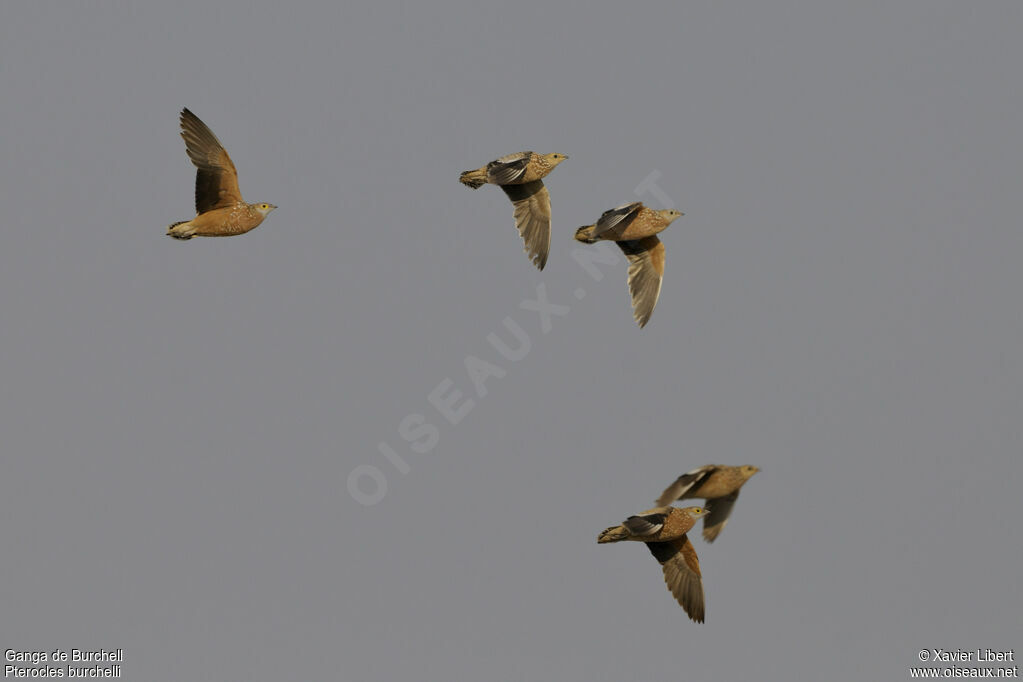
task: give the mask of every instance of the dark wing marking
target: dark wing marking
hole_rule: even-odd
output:
[[[612,232],[608,237],[615,239],[621,235],[643,207],[642,202],[632,202],[604,212],[598,220],[593,231],[595,237],[599,237]]]
[[[653,513],[631,516],[622,524],[633,536],[644,536],[653,535],[659,532],[663,528],[664,522],[669,513]]]
[[[527,151],[504,156],[487,164],[487,174],[490,182],[495,184],[502,185],[516,182],[524,173],[532,156],[532,152]]]

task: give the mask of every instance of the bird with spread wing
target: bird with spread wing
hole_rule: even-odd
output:
[[[669,590],[691,619],[699,623],[705,622],[704,595],[699,561],[693,545],[686,534],[708,511],[699,507],[680,508],[667,506],[661,506],[630,517],[622,524],[605,529],[598,537],[598,543],[612,543],[624,541],[644,542],[661,565],[665,582]]]
[[[180,240],[188,240],[195,236],[208,237],[219,237],[239,235],[250,231],[260,225],[268,213],[275,209],[275,205],[263,202],[250,204],[245,202],[239,190],[237,172],[230,156],[213,133],[195,114],[185,107],[180,114],[181,135],[185,141],[187,154],[197,169],[195,192],[196,217],[188,221],[177,222],[169,226],[167,235]]]
[[[629,259],[628,283],[631,293],[634,318],[641,328],[647,324],[657,303],[661,289],[664,270],[665,248],[656,235],[684,214],[674,209],[654,210],[647,207],[641,202],[632,202],[604,212],[595,224],[578,228],[574,238],[582,243],[592,244],[598,241],[615,241]]]
[[[514,216],[517,228],[524,242],[524,250],[537,268],[543,270],[547,262],[550,244],[551,224],[551,205],[549,193],[542,180],[560,163],[567,160],[568,156],[556,153],[542,154],[527,151],[504,156],[476,169],[463,172],[459,181],[474,190],[486,184],[494,184],[502,188],[514,205]]]

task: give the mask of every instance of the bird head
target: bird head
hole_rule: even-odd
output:
[[[677,210],[673,209],[668,209],[659,211],[659,212],[669,224],[678,218],[684,215],[683,213]]]
[[[542,156],[551,168],[555,167],[562,162],[570,158],[566,155],[558,153],[550,153]]]
[[[686,507],[681,510],[687,514],[694,519],[698,519],[701,518],[709,513],[707,509],[700,507],[693,506],[689,507]]]
[[[272,204],[266,203],[255,203],[257,204],[252,204],[252,208],[263,216],[265,217],[268,213],[277,208],[277,206]]]
[[[759,467],[752,465],[743,465],[740,469],[742,475],[744,479],[748,479],[760,470]]]

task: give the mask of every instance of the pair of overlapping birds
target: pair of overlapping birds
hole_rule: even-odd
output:
[[[712,543],[725,526],[743,484],[759,469],[754,466],[730,466],[704,465],[679,477],[657,500],[657,507],[626,519],[622,524],[604,530],[598,537],[598,543],[636,541],[645,543],[662,567],[667,587],[692,620],[704,623],[704,594],[698,557],[687,534],[699,519],[704,519],[703,539]],[[236,170],[226,150],[208,127],[186,107],[180,114],[181,131],[189,158],[197,168],[195,194],[196,218],[170,225],[167,235],[184,241],[196,236],[217,237],[240,235],[255,229],[276,206],[265,202],[247,204],[240,193]],[[659,297],[664,269],[665,248],[656,235],[683,214],[674,210],[654,210],[634,201],[604,212],[596,223],[576,230],[575,239],[590,244],[603,240],[615,241],[630,261],[628,280],[636,322],[642,327],[647,323]],[[532,263],[542,271],[548,259],[551,229],[550,196],[542,180],[568,156],[556,153],[538,154],[529,151],[504,156],[480,168],[461,173],[460,181],[474,190],[486,184],[499,185],[513,202],[516,225]],[[672,507],[672,502],[692,498],[706,499],[705,507]]]
[[[197,216],[191,220],[171,224],[166,234],[184,241],[196,236],[217,237],[241,235],[256,228],[276,206],[268,203],[248,203],[243,200],[238,185],[237,172],[227,152],[213,133],[198,117],[186,108],[181,112],[180,123],[189,158],[197,168],[195,199]],[[675,210],[653,210],[637,201],[604,212],[595,224],[579,228],[574,239],[590,244],[604,240],[616,242],[629,259],[628,280],[636,322],[642,327],[648,322],[659,297],[664,269],[665,248],[656,235],[683,214]],[[535,266],[542,270],[547,263],[551,236],[551,202],[543,178],[568,157],[559,153],[539,154],[527,151],[504,156],[478,169],[462,173],[459,181],[475,190],[487,183],[500,186],[512,201],[516,225],[525,245],[525,251]]]

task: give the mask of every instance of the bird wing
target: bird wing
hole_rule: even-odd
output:
[[[631,516],[622,524],[633,536],[648,536],[657,534],[661,531],[671,510],[665,510],[663,511],[652,511],[637,515]]]
[[[665,248],[655,235],[638,240],[616,242],[626,255],[629,261],[628,282],[632,298],[634,318],[641,328],[645,326],[651,316],[660,294],[664,269]]]
[[[663,542],[650,542],[646,543],[655,558],[661,563],[665,581],[669,590],[693,621],[700,623],[704,622],[704,596],[699,562],[694,547],[685,534],[673,541]]]
[[[527,151],[507,155],[489,163],[486,168],[489,181],[494,184],[503,185],[516,182],[525,172],[534,153]]]
[[[712,464],[695,469],[682,475],[663,492],[655,504],[661,506],[669,505],[678,500],[697,496],[694,494],[715,468]]]
[[[704,521],[703,538],[708,542],[713,542],[725,526],[735,503],[739,495],[738,490],[727,496],[708,500],[705,506],[710,513],[705,517]]]
[[[524,249],[536,267],[542,271],[547,261],[550,244],[551,210],[549,193],[541,180],[536,180],[531,182],[522,184],[502,185],[503,189],[513,203],[516,226],[524,242]]]
[[[616,237],[620,236],[636,216],[643,207],[642,202],[631,202],[609,210],[604,212],[598,220],[594,229],[594,236],[598,237],[612,231]]]
[[[227,152],[213,133],[202,121],[185,107],[180,116],[181,134],[186,144],[187,154],[197,169],[195,196],[197,215],[214,209],[229,206],[243,201],[238,185],[236,169]]]

